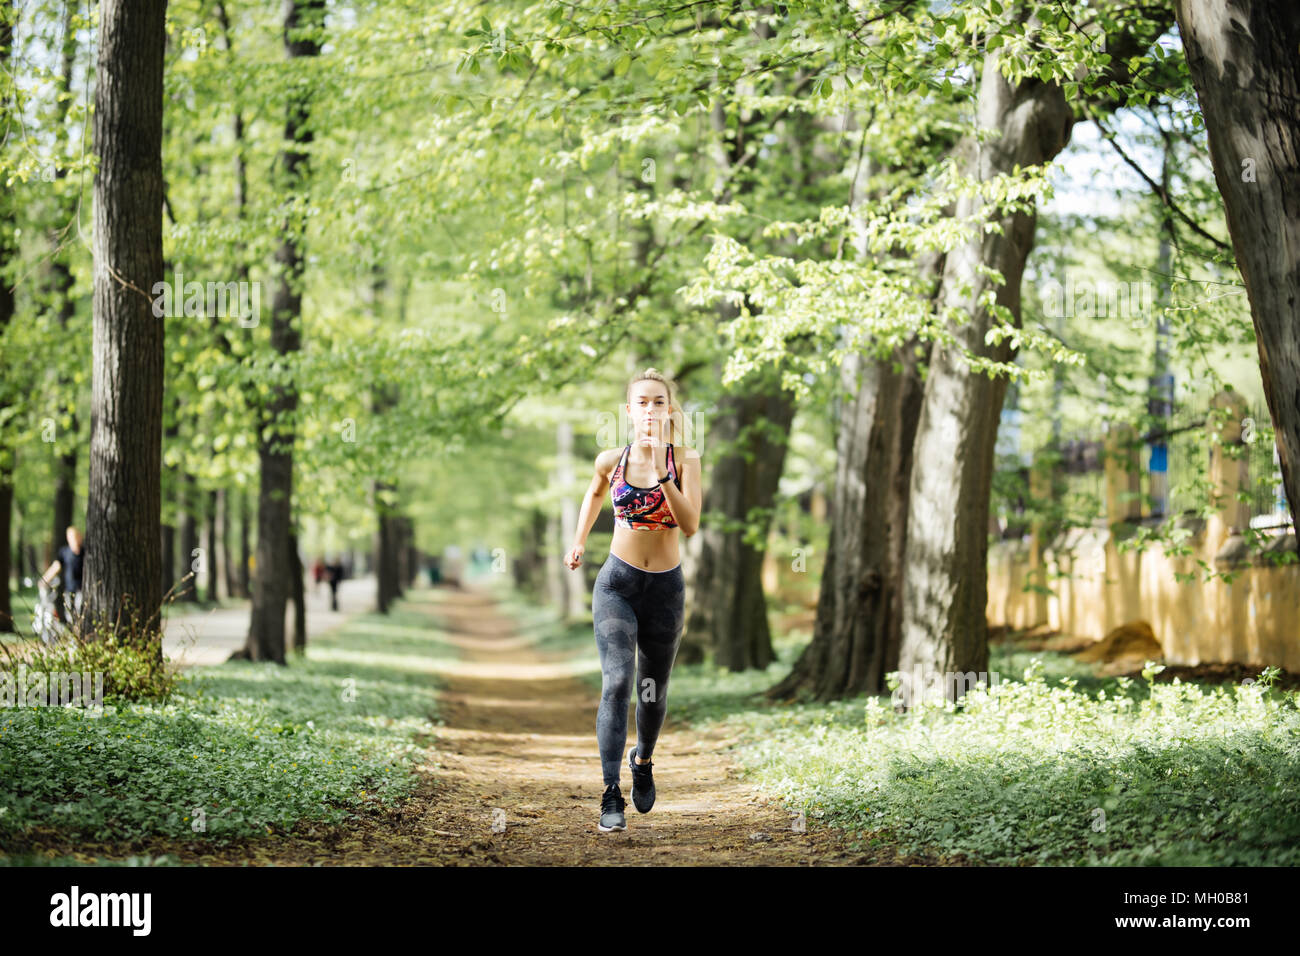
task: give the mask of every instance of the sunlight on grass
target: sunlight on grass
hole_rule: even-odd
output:
[[[825,704],[776,705],[751,696],[775,682],[789,667],[784,661],[762,672],[730,675],[703,666],[674,673],[670,709],[705,724],[721,721],[742,740],[734,752],[747,777],[812,818],[895,842],[906,852],[962,853],[979,862],[1106,865],[1295,865],[1300,859],[1300,695],[1271,690],[1267,677],[1251,686],[1205,687],[1193,684],[1094,678],[1085,666],[1060,655],[996,654],[989,667],[1001,671],[1001,683],[969,692],[961,705],[927,702],[900,716],[886,698],[864,697]],[[1023,659],[1027,665],[1019,675],[1011,669]]]
[[[437,654],[455,655],[454,648],[439,645],[417,626],[428,617],[398,607],[389,618],[368,614],[310,642],[306,660],[294,659],[289,667],[240,660],[192,671],[166,704],[109,704],[99,718],[77,708],[7,708],[0,717],[0,839],[31,826],[57,827],[70,840],[124,840],[159,835],[221,843],[236,838],[284,831],[303,819],[340,823],[363,806],[390,805],[408,793],[414,782],[415,735],[433,730],[436,681],[426,664]],[[386,653],[394,643],[420,647],[423,655]],[[381,638],[375,632],[380,627],[397,632]]]

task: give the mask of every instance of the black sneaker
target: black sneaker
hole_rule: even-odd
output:
[[[612,832],[626,829],[626,821],[624,813],[625,803],[618,784],[612,784],[606,788],[601,800],[601,814],[598,826],[599,832]]]
[[[634,746],[629,753],[628,758],[632,773],[632,794],[633,802],[637,810],[642,813],[650,812],[655,800],[655,789],[652,773],[653,761],[648,761],[643,764],[637,764],[636,759],[638,747]]]

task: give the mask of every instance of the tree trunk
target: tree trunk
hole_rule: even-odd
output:
[[[195,568],[199,562],[195,553],[199,547],[198,527],[195,512],[197,504],[195,482],[193,476],[182,470],[179,477],[180,498],[179,533],[181,560],[181,583],[178,590],[177,600],[193,603],[198,601],[197,575]]]
[[[573,484],[573,424],[565,419],[556,423],[556,466],[554,480],[559,489],[567,489]],[[559,578],[563,589],[562,618],[565,622],[575,620],[584,614],[590,602],[590,597],[585,586],[585,573],[566,573]],[[559,516],[561,541],[569,542],[573,540],[577,525],[577,506],[573,495],[567,494],[562,496]]]
[[[787,677],[768,691],[769,699],[787,699],[804,690],[821,700],[885,692],[884,675],[896,669],[901,635],[903,570],[913,446],[923,390],[920,372],[931,346],[914,337],[883,360],[869,354],[851,353],[840,370],[842,388],[836,398],[837,471],[828,511],[830,532],[822,574],[813,637]],[[880,168],[870,156],[864,156],[856,169],[849,200],[855,206]],[[936,282],[943,270],[942,254],[924,254],[918,265],[919,277],[926,283]],[[855,250],[860,261],[867,261],[872,254],[864,242]],[[838,396],[853,396],[846,405]]]
[[[78,456],[75,448],[77,423],[75,413],[71,411],[73,426],[73,436],[68,452],[56,453],[55,464],[55,484],[54,488],[52,542],[55,552],[66,543],[66,532],[68,527],[73,524],[75,504],[74,498],[75,478]],[[55,607],[61,607],[63,599],[63,579],[61,574],[55,583]]]
[[[11,568],[10,564],[13,504],[13,480],[15,453],[0,432],[0,632],[14,632],[10,586]],[[5,277],[0,279],[0,340],[14,315],[16,301],[8,279],[10,261],[17,257],[18,250],[13,192],[0,195],[0,274]],[[11,68],[13,30],[17,12],[11,0],[0,5],[0,68],[7,74]],[[7,96],[0,108],[0,114],[7,120],[13,108]],[[10,403],[0,382],[0,412]]]
[[[374,550],[377,594],[377,609],[379,613],[387,614],[393,601],[399,596],[396,584],[397,570],[394,559],[394,525],[387,506],[381,496],[383,492],[392,490],[392,486],[381,481],[374,481],[373,486],[377,525]]]
[[[772,506],[787,452],[786,437],[796,408],[790,395],[779,387],[779,377],[770,366],[744,381],[745,393],[724,394],[718,402],[719,412],[708,435],[714,451],[709,483],[702,502],[702,515],[713,514],[720,520],[701,522],[688,620],[676,660],[693,664],[703,660],[706,646],[711,645],[716,664],[734,670],[765,668],[774,658],[762,579],[762,566]],[[729,131],[722,98],[715,99],[709,120],[716,135],[710,143],[717,174],[728,179],[720,201],[742,198],[753,190],[753,181],[742,169],[750,141],[769,122],[757,108]],[[738,523],[747,521],[752,512],[760,520],[759,547],[745,543],[743,531],[731,529]],[[733,320],[739,309],[727,302],[718,308],[721,322]],[[772,30],[763,22],[755,30],[761,37],[770,38]],[[811,168],[801,155],[799,160],[801,176]]]
[[[905,553],[904,608],[899,664],[905,695],[921,692],[915,681],[942,681],[948,699],[961,696],[949,674],[987,672],[987,541],[994,444],[1007,381],[1000,375],[992,379],[967,367],[955,345],[937,344],[933,349],[915,441]],[[1002,136],[978,146],[969,140],[964,144],[969,172],[982,180],[1051,160],[1068,142],[1073,119],[1060,88],[1030,77],[1014,88],[1001,76],[997,52],[986,55],[977,102],[979,126],[1001,130]],[[993,319],[977,300],[992,284],[982,268],[996,269],[1006,278],[994,295],[1019,325],[1021,277],[1034,234],[1034,214],[1017,213],[1000,217],[1001,234],[977,229],[973,238],[948,253],[941,292],[943,306],[963,308],[972,318],[951,332],[975,354],[1007,362],[1013,353],[1006,341],[993,347],[984,341]],[[956,210],[959,220],[976,213],[978,198],[962,196]]]
[[[919,369],[923,349],[915,339],[881,362],[862,354],[849,355],[841,371],[846,393],[854,395],[841,418],[837,440],[837,471],[829,512],[830,538],[822,575],[813,639],[787,677],[768,692],[770,698],[787,698],[804,688],[820,700],[885,692],[884,675],[897,668],[902,618],[902,589],[913,444],[923,390]]]
[[[294,615],[293,650],[300,654],[305,653],[307,638],[304,587],[304,571],[299,550],[297,533],[292,533],[289,542],[289,551],[291,563],[291,593]]]
[[[545,537],[546,521],[545,516],[540,509],[535,507],[530,509],[528,517],[519,531],[521,545],[518,557],[513,563],[515,587],[522,593],[533,599],[540,600],[544,586],[543,556],[545,547]]]
[[[100,162],[94,181],[94,325],[88,517],[85,539],[85,610],[91,620],[108,619],[115,627],[120,615],[138,615],[151,626],[160,605],[160,477],[164,326],[152,309],[152,290],[162,279],[162,163],[161,154],[166,0],[102,0],[94,109],[94,147]]]
[[[742,530],[731,530],[733,524],[761,515],[758,541],[766,541],[770,513],[787,451],[786,439],[795,409],[792,398],[774,383],[777,376],[769,369],[746,382],[747,393],[723,395],[709,437],[714,450],[710,482],[703,499],[702,512],[717,515],[719,520],[700,523],[700,541],[687,628],[677,658],[686,663],[701,661],[706,641],[712,647],[716,664],[734,670],[765,668],[774,658],[761,575],[765,548],[746,544]]]
[[[13,487],[11,458],[7,449],[0,449],[0,632],[13,633],[15,629],[12,616],[12,606],[10,580],[12,572],[11,561]]]
[[[407,584],[406,578],[407,572],[406,556],[407,526],[405,517],[399,514],[392,517],[393,531],[389,538],[394,552],[392,560],[393,565],[396,570],[395,583],[395,596],[399,599],[403,597]]]
[[[250,659],[285,663],[285,611],[290,592],[288,547],[291,527],[294,424],[298,398],[295,382],[287,381],[272,386],[270,399],[259,411],[258,445],[261,476],[258,515],[257,572],[254,582],[250,628],[245,652]],[[275,258],[278,269],[271,305],[271,348],[279,355],[289,355],[300,349],[301,283],[303,259],[299,226],[285,222]],[[300,87],[291,91],[280,158],[283,175],[278,185],[285,195],[306,188],[308,154],[304,148],[314,139],[308,123],[308,92]],[[290,59],[320,54],[319,30],[324,24],[324,0],[285,0],[285,48]]]
[[[174,525],[161,525],[160,548],[161,592],[165,597],[176,583],[175,565],[176,538]],[[177,595],[173,594],[173,599]]]
[[[206,522],[206,533],[204,551],[204,565],[207,571],[208,579],[207,600],[214,603],[219,599],[217,583],[219,566],[217,548],[217,516],[218,496],[216,490],[210,490],[207,495]]]
[[[249,550],[249,525],[246,506],[246,497],[241,488],[236,495],[240,516],[239,520],[240,546],[238,569],[236,569],[229,534],[232,499],[229,487],[221,490],[221,528],[220,532],[226,592],[229,597],[249,598],[248,564]],[[235,217],[238,223],[243,221],[247,203],[247,176],[244,155],[244,123],[241,109],[236,105],[233,118],[235,173]],[[230,21],[224,2],[218,0],[215,9],[227,52],[233,54]],[[237,279],[242,282],[248,282],[249,270],[246,258],[240,254],[236,267]],[[228,336],[219,332],[217,339],[220,346],[229,354],[230,344]]]
[[[56,552],[66,541],[66,530],[74,521],[76,476],[80,438],[75,397],[75,386],[60,362],[57,387],[60,398],[60,429],[62,414],[70,417],[66,440],[55,443],[54,488],[52,541]],[[76,309],[72,293],[74,281],[69,262],[72,250],[60,247],[62,229],[76,217],[76,196],[64,194],[58,198],[61,222],[50,230],[51,260],[51,300],[57,316],[60,333],[65,339],[72,334],[71,327]],[[70,94],[77,47],[76,31],[73,23],[74,5],[68,3],[64,12],[61,69],[58,88],[60,94]],[[57,165],[54,174],[56,183],[67,178],[67,167],[63,157],[67,147],[66,119],[71,97],[65,97],[56,105],[55,136],[59,149]],[[62,574],[55,582],[55,607],[62,607],[63,597]],[[61,453],[57,451],[60,444],[65,448]]]
[[[219,491],[217,505],[219,516],[218,538],[220,554],[216,564],[220,569],[225,592],[228,598],[237,597],[237,579],[234,569],[230,536],[230,509],[231,499],[229,489],[225,487]],[[214,588],[214,599],[217,594]]]
[[[1250,304],[1257,341],[1264,389],[1273,421],[1285,491],[1294,523],[1300,510],[1300,295],[1300,83],[1300,8],[1291,0],[1176,0],[1175,11],[1190,73],[1203,113],[1215,178],[1224,202],[1227,224]]]
[[[248,500],[248,495],[241,489],[238,495],[240,534],[239,565],[237,578],[240,598],[247,599],[251,597],[250,580],[251,533]]]
[[[395,515],[390,520],[390,530],[389,543],[392,550],[391,564],[394,569],[394,599],[399,599],[404,595],[406,570],[405,551],[405,528],[403,518],[399,515]]]
[[[408,574],[407,587],[413,587],[418,578],[422,562],[422,555],[415,542],[414,525],[413,520],[406,517],[408,552]]]
[[[161,592],[165,600],[176,600],[179,589],[173,593],[173,587],[177,584],[176,565],[176,553],[175,498],[180,493],[176,466],[164,466],[161,475],[161,494],[165,506],[160,518]],[[164,395],[164,447],[178,435],[177,414],[177,398],[173,391]]]

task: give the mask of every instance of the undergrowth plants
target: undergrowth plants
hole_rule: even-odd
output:
[[[264,662],[234,661],[181,676],[165,702],[116,700],[97,711],[74,707],[29,707],[0,709],[0,854],[24,845],[34,833],[56,831],[61,842],[146,840],[155,836],[217,845],[241,838],[288,833],[302,821],[340,824],[364,809],[391,805],[403,797],[414,783],[413,758],[421,752],[415,737],[431,729],[430,719],[436,709],[434,682],[426,673],[405,670],[376,656],[372,664],[331,661],[329,652],[339,647],[378,650],[367,628],[380,622],[368,615],[310,645],[308,657],[286,667]],[[395,610],[383,624],[420,623],[421,616]]]
[[[1078,676],[1044,677],[1044,660],[1033,659],[1021,678],[972,688],[957,702],[928,698],[897,714],[887,697],[856,698],[857,722],[843,720],[844,704],[737,710],[731,719],[743,721],[747,732],[737,754],[748,776],[812,818],[861,832],[874,842],[888,841],[904,852],[931,852],[985,864],[1184,865],[1286,865],[1300,863],[1300,716],[1297,693],[1273,690],[1277,669],[1266,670],[1256,681],[1227,687],[1154,681],[1162,666],[1148,664],[1140,681],[1122,677],[1099,680],[1091,692],[1080,691]]]

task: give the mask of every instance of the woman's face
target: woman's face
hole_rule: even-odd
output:
[[[636,382],[632,387],[627,409],[637,436],[651,435],[660,437],[663,423],[667,421],[670,410],[666,389],[662,384],[651,380]]]

